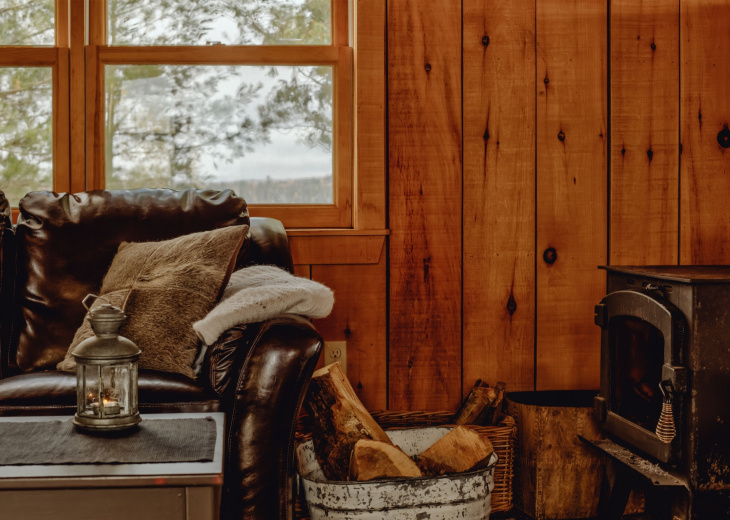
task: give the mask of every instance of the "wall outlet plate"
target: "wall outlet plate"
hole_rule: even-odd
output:
[[[347,358],[346,341],[325,341],[324,348],[324,365],[326,366],[335,362],[339,362],[342,370],[347,375]]]

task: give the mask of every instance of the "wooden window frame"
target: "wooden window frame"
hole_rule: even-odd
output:
[[[272,46],[236,46],[230,45],[202,46],[139,47],[106,45],[106,0],[91,0],[88,5],[88,42],[85,47],[85,121],[75,117],[71,123],[71,135],[85,135],[85,166],[79,157],[81,144],[77,141],[73,143],[70,187],[77,191],[85,189],[103,189],[105,180],[104,141],[104,66],[134,64],[191,65],[323,65],[333,67],[333,204],[249,204],[251,215],[278,218],[288,228],[351,228],[353,223],[353,50],[349,45],[348,0],[332,0],[332,45]],[[81,30],[77,25],[83,22],[83,0],[69,0],[71,8],[71,40],[72,71],[80,68],[81,53],[75,52]],[[72,81],[76,80],[75,95],[80,91],[78,78],[72,75]]]
[[[69,158],[69,95],[69,37],[68,0],[55,0],[55,44],[51,46],[0,46],[0,67],[50,67],[52,71],[52,109],[53,125],[52,160],[53,164],[52,189],[58,192],[69,191],[70,185]],[[14,208],[19,201],[9,201]],[[13,218],[17,218],[17,209],[13,210]]]

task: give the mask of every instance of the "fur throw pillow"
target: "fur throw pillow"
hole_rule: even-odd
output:
[[[239,250],[249,230],[249,225],[239,225],[186,235],[165,241],[156,242],[122,243],[103,281],[100,295],[113,305],[122,309],[128,317],[120,329],[120,334],[136,343],[142,352],[139,363],[140,368],[179,373],[194,378],[192,366],[198,349],[198,338],[191,324],[201,319],[211,310],[220,297],[232,273]],[[83,340],[94,335],[87,319],[77,331],[64,360],[57,365],[58,370],[75,370],[75,362],[71,352]],[[106,302],[98,299],[91,308]]]

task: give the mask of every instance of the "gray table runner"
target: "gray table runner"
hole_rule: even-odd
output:
[[[61,421],[0,422],[0,465],[69,464],[122,463],[208,462],[213,460],[216,434],[215,420],[211,417],[180,419],[144,419],[135,430],[112,436],[95,436],[77,431],[71,420]]]

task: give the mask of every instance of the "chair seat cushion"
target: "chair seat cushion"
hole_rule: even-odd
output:
[[[0,380],[0,416],[37,415],[73,415],[76,410],[76,373],[56,371],[43,371],[17,375]],[[139,407],[141,413],[207,412],[219,411],[220,407],[217,397],[197,384],[194,380],[179,374],[145,370],[140,370],[138,379],[139,387]]]

